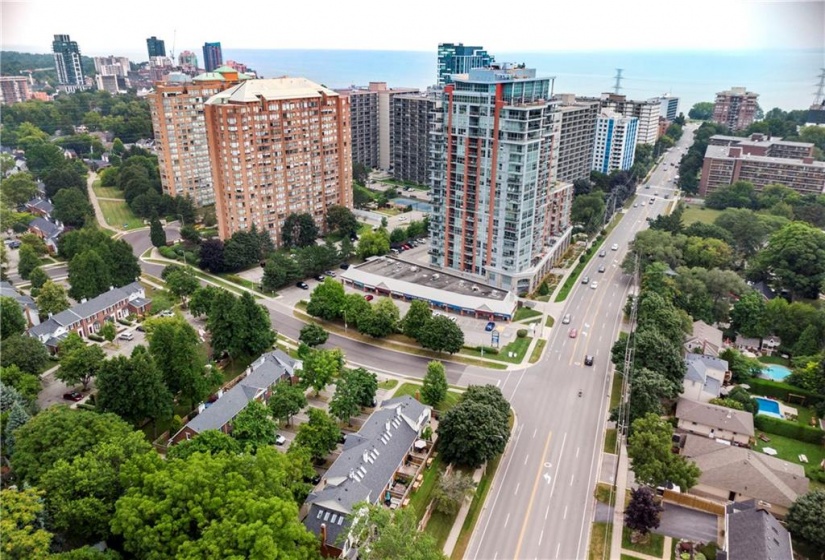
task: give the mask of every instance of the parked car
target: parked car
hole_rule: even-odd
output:
[[[322,282],[325,280],[325,276],[323,274],[319,274],[314,277],[317,281]]]
[[[485,331],[487,332],[490,332],[495,328],[496,324],[495,322],[489,321],[485,327]]]
[[[168,317],[172,317],[174,316],[174,312],[172,310],[168,309],[160,312],[157,316],[165,318]]]
[[[339,265],[339,268],[343,270],[349,270],[347,269],[351,266],[347,263],[343,263]]]
[[[569,324],[571,320],[571,316],[569,313],[564,315],[562,320],[562,324]]]
[[[572,338],[576,338],[578,333],[577,330],[578,329],[572,328],[569,332],[569,337]]]
[[[371,294],[366,294],[364,297],[365,300],[368,301],[368,302],[373,300],[374,298],[375,297]]]
[[[12,249],[16,249],[20,247],[21,246],[21,242],[18,240],[13,240],[7,244]]]
[[[592,366],[594,361],[594,357],[591,355],[586,355],[585,357],[584,364],[587,366]]]
[[[145,332],[145,329],[143,325],[141,324],[139,324],[136,328],[137,331],[141,332]]]
[[[69,391],[71,392],[64,393],[63,396],[64,399],[73,401],[77,402],[83,399],[83,394],[77,391]]]
[[[334,272],[329,270],[328,270],[324,272],[325,275],[330,277],[334,277],[336,276]]]
[[[275,444],[279,446],[283,445],[286,441],[285,437],[279,434],[277,434],[275,440]]]
[[[346,441],[347,435],[344,431],[340,431],[338,443],[344,444]]]
[[[300,281],[296,283],[296,287],[306,290],[310,289],[307,283],[302,281]]]
[[[130,331],[126,331],[121,333],[118,337],[119,339],[124,340],[130,341],[134,339],[134,334]]]

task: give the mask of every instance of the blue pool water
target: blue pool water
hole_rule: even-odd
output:
[[[765,366],[762,372],[762,376],[771,379],[775,381],[783,381],[791,372],[791,370],[784,366],[775,364],[772,364]]]
[[[759,397],[754,397],[758,404],[758,414],[761,414],[781,419],[785,419],[784,418],[780,411],[779,405],[777,402],[767,399]]]
[[[411,206],[413,210],[419,211],[423,212],[428,213],[432,211],[432,206],[430,203],[424,202],[409,198],[399,197],[391,199],[392,202],[399,205]]]

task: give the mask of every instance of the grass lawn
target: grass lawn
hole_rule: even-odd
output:
[[[525,337],[521,338],[517,338],[500,349],[499,354],[485,354],[485,358],[495,360],[516,364],[520,364],[523,360],[532,339],[531,337]],[[463,354],[480,357],[481,353],[475,349],[471,349],[463,348],[459,354]],[[509,357],[509,352],[515,352],[515,357]]]
[[[691,204],[685,204],[685,210],[682,217],[683,223],[686,227],[695,222],[700,222],[708,224],[712,224],[721,213],[721,211]]]
[[[391,217],[403,213],[399,208],[391,207],[386,207],[388,208],[383,208],[375,210],[375,212]]]
[[[529,363],[536,363],[540,358],[547,341],[544,339],[539,339],[535,347],[534,348],[529,360]]]
[[[768,364],[776,364],[785,366],[790,368],[790,361],[777,355],[770,356],[760,356],[758,359],[760,362]]]
[[[535,317],[541,316],[542,312],[532,309],[528,307],[521,307],[517,309],[517,310],[513,318],[514,321],[519,321]]]
[[[606,483],[597,483],[597,487],[593,494],[597,501],[608,505],[612,507],[615,503],[615,487],[612,486]]]
[[[448,390],[447,395],[444,400],[435,407],[439,412],[445,412],[456,405],[461,395],[455,391]],[[420,390],[422,384],[414,383],[403,383],[395,392],[393,398],[408,395],[414,398],[416,397],[416,392]]]
[[[415,510],[419,523],[423,516],[428,505],[432,497],[432,493],[434,489],[440,473],[444,471],[440,456],[436,456],[431,466],[424,471],[424,477],[421,486],[410,495],[410,504]]]
[[[115,201],[99,200],[99,204],[106,220],[107,224],[119,230],[123,229],[124,224],[127,225],[127,230],[132,230],[138,228],[143,227],[143,220],[137,217],[127,205],[125,201]]]
[[[124,199],[124,194],[122,190],[115,187],[104,187],[100,186],[100,181],[95,181],[93,188],[94,192],[98,197],[109,198]]]
[[[545,325],[552,328],[554,325],[554,319],[553,317],[548,315],[546,320]]]
[[[464,557],[471,535],[483,508],[493,480],[501,459],[501,454],[488,463],[485,473],[482,477],[476,489],[471,505],[469,509],[451,557],[454,560],[460,560]]]
[[[455,522],[456,515],[448,515],[434,510],[429,520],[425,529],[425,533],[429,534],[435,538],[437,547],[440,551],[443,547]]]
[[[801,465],[806,468],[817,468],[820,463],[825,457],[825,447],[818,445],[804,442],[778,435],[772,434],[766,434],[770,441],[764,442],[757,438],[755,448],[761,452],[764,447],[769,447],[775,449],[777,453],[776,457]],[[812,490],[816,487],[825,489],[825,485],[812,480],[811,483]],[[806,464],[799,461],[799,454],[806,455],[809,462]]]
[[[604,452],[609,453],[615,453],[616,449],[617,433],[617,429],[612,428],[606,430],[605,438],[604,443]]]
[[[601,560],[609,557],[613,523],[597,522],[592,525],[590,550],[589,551],[589,560]]]
[[[619,404],[621,396],[622,385],[623,377],[614,372],[612,384],[610,400],[610,410],[614,409]]]
[[[622,540],[622,548],[633,551],[661,558],[664,551],[664,536],[659,534],[653,533],[648,533],[648,542],[644,543],[632,543],[631,538],[632,530],[625,526],[623,529]]]
[[[383,381],[378,384],[378,387],[381,389],[388,390],[392,389],[398,384],[398,380],[394,379],[388,379],[390,380]]]

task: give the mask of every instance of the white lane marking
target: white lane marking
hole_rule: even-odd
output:
[[[544,518],[546,520],[547,520],[549,513],[550,507],[548,504]]]
[[[544,533],[543,529],[540,534],[540,537],[538,541],[538,543],[540,546],[543,538],[543,531]]]
[[[576,458],[578,458],[580,449],[581,448],[577,447],[576,454]]]
[[[559,555],[560,545],[560,541],[557,545],[557,547],[555,556],[557,559]]]
[[[561,459],[563,454],[565,442],[566,442],[566,432],[565,432],[558,461],[558,464],[561,464]],[[557,476],[553,481],[551,489],[550,499],[551,497],[551,500],[554,493],[555,487],[555,483],[558,478]]]
[[[508,513],[505,522],[504,527],[506,528],[508,524],[510,516],[510,513]]]
[[[572,475],[571,476],[570,486],[572,486],[574,481],[574,476],[575,476],[574,474]]]
[[[496,387],[499,387],[501,383],[501,379],[498,379],[496,385]]]
[[[564,509],[563,515],[563,519],[566,519],[567,512],[568,510],[568,506],[566,505]]]
[[[534,429],[534,432],[532,437],[535,438],[535,437],[537,433],[537,429],[538,428]]]
[[[529,457],[529,456],[528,454],[525,458],[524,465],[526,465]]]
[[[520,487],[520,483],[517,483],[516,489],[515,490],[514,495],[517,495],[518,491]]]

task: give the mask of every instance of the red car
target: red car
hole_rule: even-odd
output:
[[[63,397],[64,399],[73,401],[77,402],[83,399],[83,394],[77,391],[72,391],[64,394]]]
[[[368,294],[364,296],[364,297],[366,301],[372,301],[374,298],[374,296],[370,294]]]
[[[569,337],[572,338],[576,338],[578,333],[577,334],[577,329],[573,328],[574,329],[570,329],[569,333]]]

